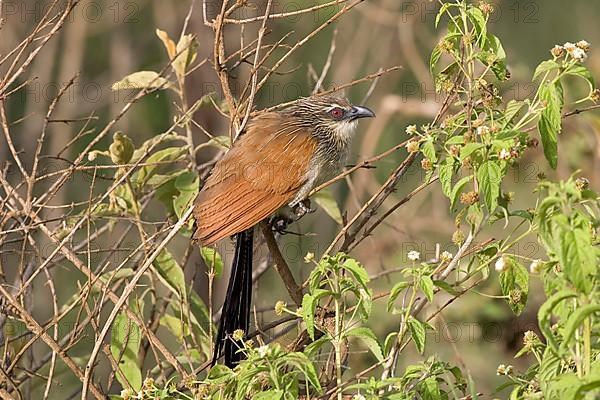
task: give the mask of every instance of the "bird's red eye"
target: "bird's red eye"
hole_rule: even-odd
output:
[[[332,117],[336,119],[340,119],[343,117],[344,113],[344,112],[341,108],[335,107],[337,108],[334,108],[329,112]]]

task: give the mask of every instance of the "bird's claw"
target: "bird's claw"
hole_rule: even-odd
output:
[[[293,221],[293,219],[283,215],[275,215],[270,219],[269,223],[271,227],[272,230],[282,235],[283,235],[289,232],[287,232],[288,225],[295,221]]]
[[[309,213],[313,213],[317,210],[313,208],[311,208],[311,204],[310,199],[306,199],[304,200],[303,200],[293,207],[293,212],[297,219],[297,220],[301,218],[305,215]]]

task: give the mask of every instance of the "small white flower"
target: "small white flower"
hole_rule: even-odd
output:
[[[579,48],[576,48],[571,54],[573,58],[579,61],[584,61],[587,57],[587,55],[585,51]]]
[[[488,126],[484,125],[478,127],[476,132],[478,136],[485,135],[486,135],[490,133],[490,129]]]
[[[447,251],[445,251],[440,254],[441,261],[448,261],[452,259],[453,258],[453,254]]]
[[[262,345],[264,346],[260,346],[257,350],[260,357],[265,357],[267,355],[268,351],[269,350],[268,345]]]
[[[511,159],[512,156],[510,151],[506,149],[502,149],[499,154],[499,159],[503,160],[507,160]]]
[[[418,133],[418,131],[416,125],[409,125],[406,129],[406,133],[410,135],[413,135]]]
[[[575,44],[568,42],[563,45],[563,47],[564,49],[571,54],[577,47]]]
[[[513,367],[511,365],[507,365],[501,364],[497,367],[497,375],[511,375],[513,371]]]
[[[414,261],[418,261],[420,258],[420,252],[414,250],[409,252],[408,253],[408,259]]]
[[[506,261],[504,256],[502,256],[498,258],[495,263],[495,270],[498,272],[504,272],[508,268],[508,264]]]
[[[590,47],[591,47],[590,43],[585,40],[580,40],[580,41],[576,43],[576,46],[581,49],[585,51],[585,52],[589,51]]]
[[[304,258],[305,263],[309,263],[313,261],[315,257],[315,254],[311,252],[308,252]]]
[[[363,395],[359,394],[357,394],[352,397],[352,400],[366,400],[366,399]]]
[[[541,260],[537,259],[532,261],[529,267],[530,273],[531,273],[535,274],[540,272],[541,262]]]

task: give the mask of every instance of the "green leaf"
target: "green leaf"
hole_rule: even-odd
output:
[[[169,314],[165,314],[160,317],[160,325],[168,329],[177,339],[181,341],[185,336],[189,335],[189,330],[183,320],[181,319]]]
[[[419,282],[419,286],[426,297],[430,303],[433,301],[434,291],[434,285],[433,281],[431,277],[427,275],[425,275],[420,278]]]
[[[452,190],[452,178],[454,170],[455,160],[453,157],[447,157],[440,163],[439,170],[439,177],[443,193],[449,198],[450,198]]]
[[[303,296],[302,305],[302,317],[306,326],[307,332],[312,341],[315,339],[314,314],[316,308],[316,304],[315,297],[308,293]]]
[[[556,61],[552,60],[546,60],[539,64],[535,71],[533,76],[533,80],[535,80],[543,74],[547,72],[549,72],[560,69],[560,66]]]
[[[334,221],[340,225],[343,223],[341,213],[338,204],[330,190],[323,189],[313,195],[312,197],[315,201]]]
[[[538,324],[547,341],[549,346],[554,352],[558,352],[558,346],[550,325],[553,311],[555,307],[564,301],[570,298],[577,297],[576,293],[570,290],[561,290],[553,295],[544,303],[540,307],[538,311]]]
[[[388,303],[387,304],[387,311],[389,312],[392,310],[393,304],[399,295],[401,293],[407,288],[411,286],[410,282],[402,281],[394,285],[389,295]]]
[[[179,195],[174,198],[173,205],[174,210],[178,218],[180,218],[190,206],[197,196],[199,189],[199,177],[194,173],[190,171],[187,171],[177,177],[174,183],[175,188],[179,191]]]
[[[382,361],[384,357],[382,351],[381,346],[376,336],[370,328],[366,327],[358,327],[350,330],[343,336],[348,337],[355,337],[359,339],[364,343],[380,362]]]
[[[309,357],[313,357],[318,353],[316,353],[321,347],[327,343],[332,341],[332,337],[328,334],[324,334],[323,336],[309,343],[304,349],[304,353]]]
[[[140,89],[151,88],[174,89],[173,84],[166,79],[162,77],[155,71],[138,71],[127,76],[112,85],[112,90],[116,91],[126,89]]]
[[[424,389],[424,395],[423,400],[441,400],[447,397],[442,397],[437,378],[432,376],[425,379],[422,385]]]
[[[126,313],[122,312],[115,317],[111,331],[111,342],[110,347],[112,355],[118,363],[118,371],[115,376],[124,388],[130,387],[136,391],[141,390],[142,384],[142,376],[140,367],[138,365],[138,357],[141,341],[141,333],[139,327],[128,317]]]
[[[490,213],[494,211],[498,204],[498,198],[500,194],[500,186],[502,178],[502,174],[500,166],[496,162],[490,161],[485,161],[479,168],[477,172],[477,177],[480,188],[480,192],[487,208]]]
[[[454,207],[458,200],[463,188],[472,178],[472,176],[468,176],[462,178],[457,182],[452,190],[452,193],[450,199],[451,199],[451,203],[450,207],[451,209]]]
[[[294,352],[286,354],[283,358],[286,364],[290,364],[295,366],[295,367],[303,372],[306,379],[319,394],[322,393],[322,388],[318,376],[317,372],[312,361],[304,354],[299,352]]]
[[[563,231],[561,236],[559,260],[569,281],[579,290],[589,295],[593,285],[593,280],[591,276],[596,269],[596,256],[595,258],[588,226],[583,228],[576,227],[570,227]]]
[[[507,128],[518,114],[521,110],[526,104],[524,101],[510,100],[507,105],[504,114],[504,121],[503,128]]]
[[[527,302],[529,287],[529,275],[527,269],[512,256],[503,256],[507,265],[504,271],[500,273],[500,284],[502,292],[504,296],[510,296],[507,300],[509,306],[513,312],[517,315],[521,314],[525,307]]]
[[[596,313],[600,312],[600,304],[590,304],[577,308],[571,315],[566,322],[563,334],[563,340],[560,345],[559,350],[559,354],[565,354],[569,348],[571,340],[576,331],[581,325],[586,318]]]
[[[506,80],[508,76],[508,72],[506,66],[506,53],[498,37],[488,32],[485,43],[484,50],[494,55],[496,60],[491,64],[491,70],[500,81]],[[485,58],[482,60],[486,65],[490,65]]]
[[[172,255],[167,249],[163,249],[152,263],[154,269],[162,283],[181,299],[186,299],[186,287],[184,274],[182,269]]]
[[[480,48],[485,48],[487,32],[487,18],[479,8],[474,6],[470,6],[467,10],[467,15],[471,21],[474,27],[477,34],[477,43]]]
[[[540,99],[546,102],[546,106],[542,112],[538,124],[538,129],[540,133],[544,150],[544,154],[550,165],[555,170],[558,160],[557,137],[562,128],[561,114],[564,103],[563,91],[559,81],[556,83],[545,83],[540,87],[539,92]]]
[[[426,333],[426,327],[423,323],[412,316],[409,316],[408,322],[408,326],[411,333],[412,338],[419,353],[423,354],[425,349]]]
[[[351,258],[347,258],[343,263],[342,267],[348,271],[353,275],[357,282],[359,282],[364,289],[368,291],[369,289],[368,285],[369,279],[368,273],[364,267],[357,261]]]
[[[588,85],[589,85],[591,90],[593,90],[595,86],[595,81],[593,76],[589,69],[582,65],[576,64],[571,67],[565,71],[565,74],[575,76],[582,78],[587,81]]]
[[[440,45],[436,45],[433,50],[431,54],[429,63],[430,71],[432,77],[435,77],[435,69],[440,58],[442,53],[442,49],[441,49]]]
[[[435,286],[436,286],[442,290],[453,296],[457,296],[461,294],[461,292],[456,289],[451,285],[444,281],[440,280],[434,280],[433,282]]]
[[[460,160],[463,161],[476,151],[484,147],[484,143],[474,142],[470,142],[465,145],[465,146],[461,148],[460,155]]]
[[[435,148],[433,143],[433,139],[430,137],[422,143],[421,150],[424,156],[428,159],[434,164],[437,162],[437,156]]]
[[[161,163],[167,163],[179,160],[188,151],[186,146],[181,147],[170,147],[156,152],[150,156],[146,161],[147,164],[155,164],[153,165],[148,165],[140,168],[132,177],[132,183],[137,186],[140,187],[144,186],[151,177],[157,173]],[[135,152],[132,160],[136,160],[136,156]]]
[[[220,254],[219,254],[215,248],[209,247],[200,247],[201,256],[205,264],[208,266],[209,270],[213,270],[218,279],[221,275],[223,270],[224,264]]]
[[[283,390],[271,389],[273,390],[269,390],[255,394],[253,397],[254,400],[280,400],[284,399],[284,394]]]

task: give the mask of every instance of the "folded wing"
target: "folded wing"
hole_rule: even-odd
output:
[[[278,113],[267,113],[256,118],[248,127],[247,132],[243,134],[221,160],[217,163],[198,196],[194,211],[197,227],[194,238],[206,246],[226,237],[236,234],[253,226],[290,202],[305,182],[312,155],[315,153],[316,143],[307,130],[285,122]]]

